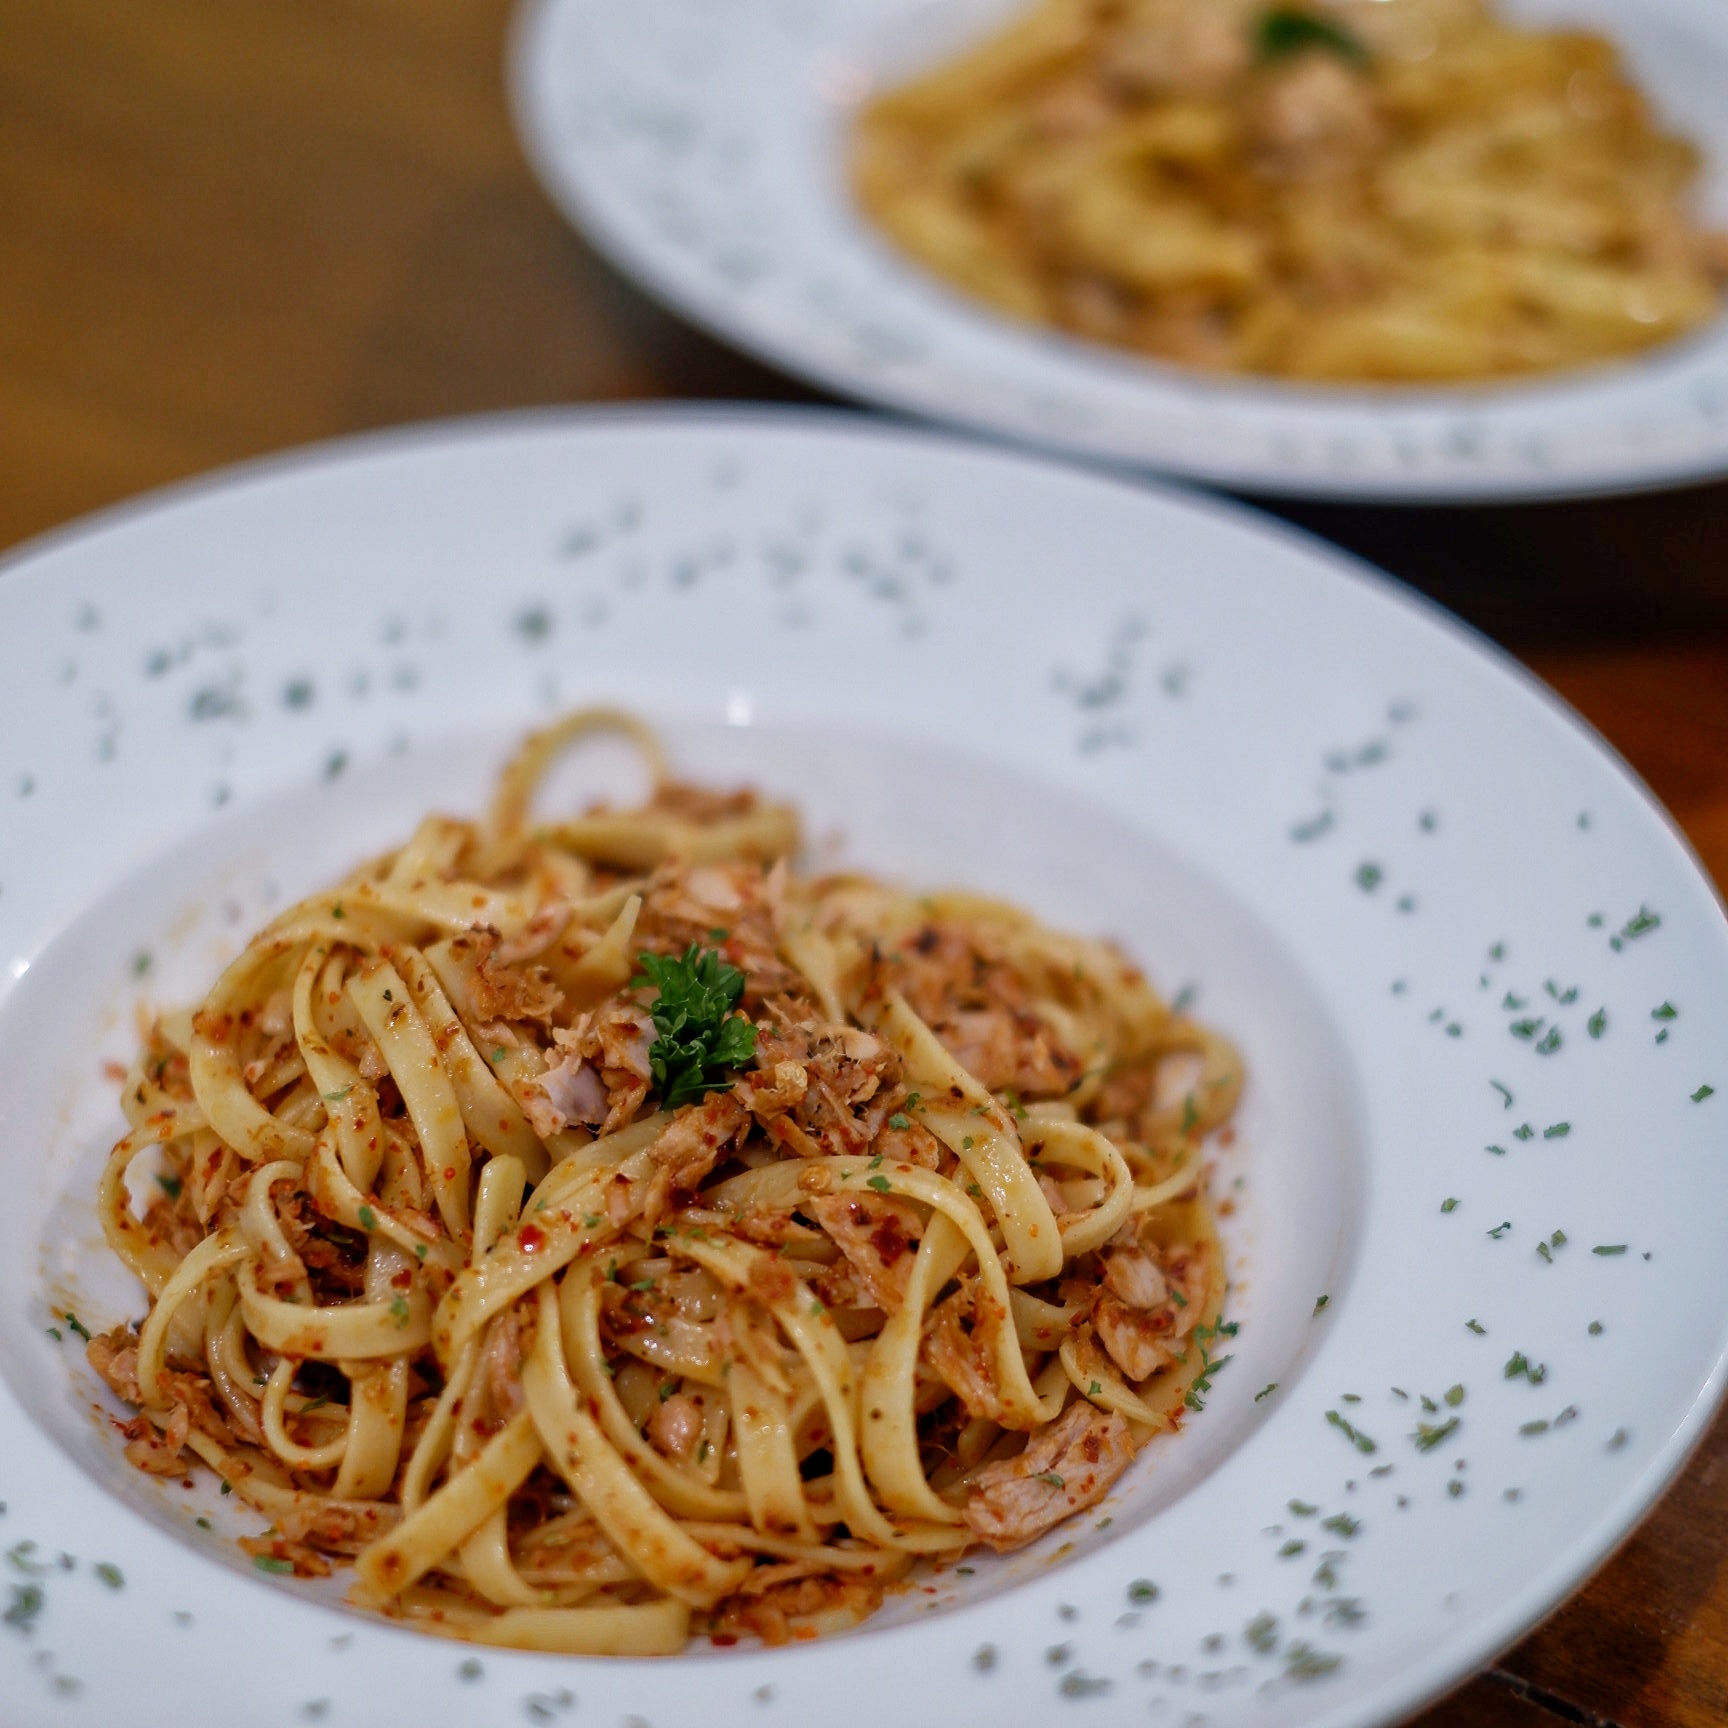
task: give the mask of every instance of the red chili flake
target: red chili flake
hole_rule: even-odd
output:
[[[519,1233],[519,1239],[522,1250],[529,1254],[539,1253],[546,1243],[545,1232],[537,1225],[531,1223],[522,1227]]]

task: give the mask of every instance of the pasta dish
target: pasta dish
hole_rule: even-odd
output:
[[[1223,1361],[1225,1272],[1201,1155],[1235,1108],[1242,1068],[1226,1041],[1166,1006],[1115,948],[1048,929],[1015,907],[955,891],[916,896],[856,875],[800,876],[796,813],[748,791],[718,793],[671,780],[655,737],[626,714],[587,709],[530,738],[505,771],[484,822],[428,816],[404,846],[283,913],[256,935],[197,1007],[155,1017],[123,1085],[128,1131],[108,1157],[98,1201],[107,1241],[148,1289],[148,1317],[91,1339],[91,1364],[135,1414],[122,1425],[131,1462],[176,1477],[201,1462],[269,1525],[241,1542],[262,1569],[314,1577],[351,1562],[354,1603],[455,1637],[540,1650],[636,1655],[676,1651],[692,1636],[777,1643],[854,1623],[919,1559],[1024,1545],[1103,1497],[1150,1437],[1179,1427]],[[557,820],[533,815],[537,788],[561,751],[600,729],[635,739],[655,774],[647,803]]]
[[[962,289],[1013,316],[1191,367],[1331,381],[1463,381],[1573,367],[1634,353],[1712,320],[1728,273],[1728,236],[1699,228],[1687,210],[1700,159],[1690,143],[1660,130],[1609,41],[1587,31],[1517,29],[1474,0],[1041,0],[1036,9],[960,59],[883,94],[863,109],[853,142],[853,181],[862,208],[904,251]]]

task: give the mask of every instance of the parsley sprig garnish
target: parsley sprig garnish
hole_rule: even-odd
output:
[[[1316,49],[1331,53],[1357,66],[1367,64],[1368,56],[1361,42],[1352,34],[1329,19],[1312,12],[1278,5],[1260,16],[1255,33],[1259,58],[1269,63],[1303,52]]]
[[[644,951],[637,956],[644,973],[631,980],[631,988],[653,987],[659,993],[650,1010],[658,1036],[649,1049],[651,1077],[666,1109],[698,1101],[711,1092],[729,1090],[732,1083],[726,1072],[742,1067],[756,1052],[756,1030],[747,1017],[734,1013],[744,991],[745,975],[714,952],[692,943],[682,957],[663,957]]]

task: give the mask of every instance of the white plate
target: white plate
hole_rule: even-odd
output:
[[[1029,442],[1254,491],[1340,498],[1479,500],[1581,495],[1677,484],[1728,474],[1728,319],[1639,359],[1547,380],[1479,387],[1372,390],[1209,378],[1010,321],[946,286],[891,247],[856,211],[845,184],[844,150],[854,111],[869,90],[939,58],[1027,0],[533,0],[524,2],[510,60],[515,115],[532,164],[567,214],[656,295],[729,340],[842,393]],[[1710,161],[1703,206],[1718,226],[1728,217],[1728,11],[1716,0],[1511,0],[1517,17],[1599,27],[1623,47],[1663,118],[1701,143]]]
[[[573,1693],[585,1722],[1032,1725],[1071,1703],[1080,1719],[1365,1724],[1395,1718],[1481,1663],[1582,1578],[1676,1470],[1721,1392],[1728,1309],[1721,1112],[1728,1106],[1728,929],[1709,884],[1644,791],[1552,697],[1448,620],[1338,556],[1242,512],[827,415],[646,412],[519,418],[384,436],[269,463],[120,510],[37,545],[0,575],[0,1054],[0,1543],[47,1567],[32,1631],[0,1624],[0,1688],[9,1722],[189,1724],[561,1720]],[[1122,935],[1167,991],[1197,986],[1197,1012],[1241,1040],[1251,1073],[1238,1144],[1220,1157],[1240,1335],[1203,1413],[1140,1459],[1106,1509],[1032,1553],[898,1597],[863,1630],[815,1646],[606,1663],[488,1651],[464,1681],[465,1649],[373,1621],[250,1567],[229,1538],[255,1523],[215,1496],[130,1469],[63,1313],[103,1326],[142,1307],[101,1247],[90,1196],[119,1115],[101,1063],[128,1053],[135,1003],[189,994],[270,908],[402,835],[430,804],[471,812],[518,734],[568,703],[621,700],[665,725],[683,767],[799,796],[822,843],[909,881],[958,881],[1012,895],[1071,926]],[[1502,1373],[1514,1350],[1548,1369],[1539,1386]],[[1427,1453],[1410,1436],[1455,1416],[1460,1426]],[[1329,1412],[1378,1446],[1360,1453]]]

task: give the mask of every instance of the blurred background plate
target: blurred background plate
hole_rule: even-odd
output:
[[[534,0],[520,14],[512,64],[514,112],[532,162],[563,210],[629,272],[670,305],[739,346],[846,395],[1050,448],[1270,494],[1331,499],[1469,501],[1570,497],[1673,485],[1728,474],[1728,320],[1631,360],[1550,378],[1471,387],[1358,389],[1207,377],[1013,322],[960,295],[894,251],[857,211],[845,181],[846,136],[859,102],[873,89],[939,59],[1020,9],[1021,0]],[[1711,0],[1524,0],[1503,9],[1516,20],[1597,28],[1619,45],[1664,122],[1693,137],[1707,155],[1703,213],[1720,224],[1728,209],[1728,9]]]

